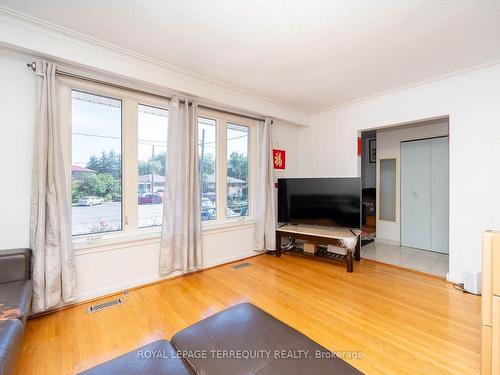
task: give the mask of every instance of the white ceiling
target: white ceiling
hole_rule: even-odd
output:
[[[135,52],[267,97],[304,111],[311,112],[422,81],[495,60],[500,59],[500,0],[318,0],[314,1],[282,0],[120,0],[0,0],[1,5]]]

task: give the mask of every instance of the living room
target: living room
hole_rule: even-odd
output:
[[[445,1],[437,4],[413,0],[403,3],[381,2],[186,2],[116,3],[0,0],[0,117],[3,123],[0,152],[4,174],[0,252],[0,374],[208,373],[471,374],[500,374],[498,281],[500,249],[492,232],[500,228],[496,165],[500,157],[500,6],[497,2]],[[434,263],[440,272],[376,254],[370,247],[391,245],[432,252],[431,248],[405,243],[404,212],[402,155],[405,139],[397,139],[397,153],[370,149],[369,139],[381,140],[381,134],[424,124],[436,128],[445,122],[446,133],[411,137],[412,141],[446,135],[447,198],[434,199],[444,204],[446,221],[434,230],[447,240],[446,269]],[[365,177],[363,157],[371,157],[376,171],[372,242],[362,247]],[[385,219],[384,187],[389,180],[391,218]],[[381,179],[383,166],[392,166],[393,180]],[[152,359],[147,356],[170,350],[176,355]],[[316,352],[320,358],[301,357]]]

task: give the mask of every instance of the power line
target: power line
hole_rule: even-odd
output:
[[[92,137],[108,139],[121,140],[122,138],[120,137],[94,134],[84,133],[74,132],[71,134],[81,136]],[[137,142],[142,144],[154,146],[166,144],[161,141],[143,139],[139,139]],[[246,135],[240,135],[242,136],[237,136],[232,138],[228,138],[227,141],[229,141],[244,138],[248,136]],[[215,144],[216,142],[217,141],[213,141],[209,142],[205,142],[204,145],[206,146],[210,144]],[[201,141],[197,144],[201,145]]]
[[[74,132],[73,135],[76,135],[90,137],[102,138],[107,139],[119,140],[123,139],[121,137],[113,136],[100,135],[94,134],[82,133]],[[154,146],[162,145],[165,144],[165,148],[166,147],[165,143],[161,141],[151,140],[143,140],[139,139],[138,142],[139,143]]]

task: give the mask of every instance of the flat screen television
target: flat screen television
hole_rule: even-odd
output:
[[[330,226],[353,228],[361,229],[361,178],[287,178],[278,180],[278,222],[282,223]]]

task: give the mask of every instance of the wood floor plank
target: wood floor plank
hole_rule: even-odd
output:
[[[249,301],[312,338],[329,349],[346,353],[345,360],[367,374],[478,374],[480,366],[480,298],[457,291],[442,279],[366,260],[355,263],[355,273],[347,273],[344,266],[283,255],[279,258],[263,255],[248,260],[250,267],[235,269],[231,264],[132,290],[128,296],[123,296],[124,304],[91,314],[87,313],[88,303],[28,320],[21,356],[17,370],[17,374],[73,374],[161,338],[169,339],[178,331],[200,320],[237,303]],[[348,352],[362,352],[363,359],[351,359]]]

